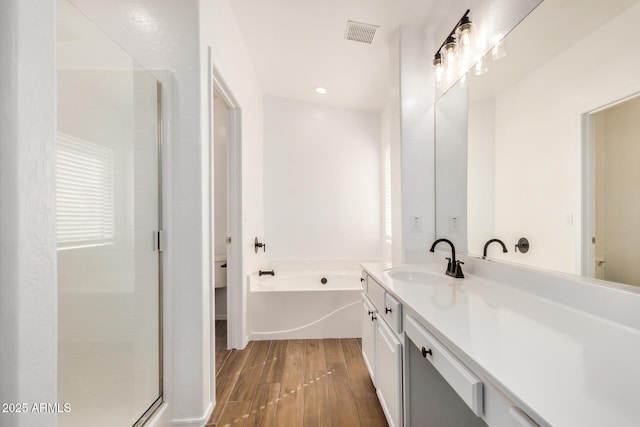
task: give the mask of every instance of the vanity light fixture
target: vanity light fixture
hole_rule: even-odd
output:
[[[326,94],[328,92],[326,88],[321,86],[315,86],[314,89],[316,93],[321,94]]]
[[[469,15],[470,11],[468,8],[466,11],[451,31],[434,56],[433,63],[435,70],[435,82],[437,87],[441,87],[444,76],[449,84],[456,75],[456,70],[469,64],[474,50],[474,27]]]

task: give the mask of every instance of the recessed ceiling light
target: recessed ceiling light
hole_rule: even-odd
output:
[[[315,92],[319,94],[325,94],[327,93],[327,89],[325,87],[319,86],[315,86],[317,87],[314,87]]]

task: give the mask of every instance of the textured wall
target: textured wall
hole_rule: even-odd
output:
[[[57,398],[56,384],[57,342],[55,199],[55,171],[55,2],[51,0],[3,0],[0,4],[0,107],[0,335],[3,341],[0,356],[0,402],[55,403]],[[16,427],[39,427],[56,426],[56,413],[43,413],[12,414],[0,413],[0,425]]]

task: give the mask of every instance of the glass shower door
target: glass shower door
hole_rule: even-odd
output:
[[[117,46],[66,0],[58,0],[57,48],[58,111],[57,160],[58,320],[58,401],[68,403],[69,412],[59,414],[58,425],[62,427],[79,426],[125,427],[135,425],[150,409],[161,402],[161,274],[160,255],[154,242],[155,232],[160,229],[159,193],[159,86],[157,80]]]

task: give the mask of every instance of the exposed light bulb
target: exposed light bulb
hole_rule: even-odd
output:
[[[463,68],[470,64],[475,48],[475,33],[473,24],[469,18],[468,12],[461,18],[460,22],[455,31],[457,42],[460,48],[460,52],[459,55],[463,64]]]
[[[456,53],[455,46],[445,49],[445,53],[444,57],[447,64],[451,64],[455,63],[456,57]]]
[[[445,68],[448,68],[456,63],[457,55],[457,48],[456,50],[457,45],[455,37],[451,34],[447,39],[441,50],[442,59],[443,59]]]
[[[466,30],[462,32],[460,38],[459,37],[459,42],[461,46],[466,47],[470,45],[471,36],[470,31],[471,30]]]
[[[318,86],[314,87],[315,92],[319,94],[326,94],[328,92],[326,88],[321,86]]]
[[[433,63],[434,66],[435,84],[436,87],[440,87],[442,86],[444,71],[442,60],[440,53],[437,53],[434,58]]]
[[[469,21],[461,24],[456,30],[456,34],[458,41],[459,45],[463,48],[469,48],[473,43],[473,24]]]

